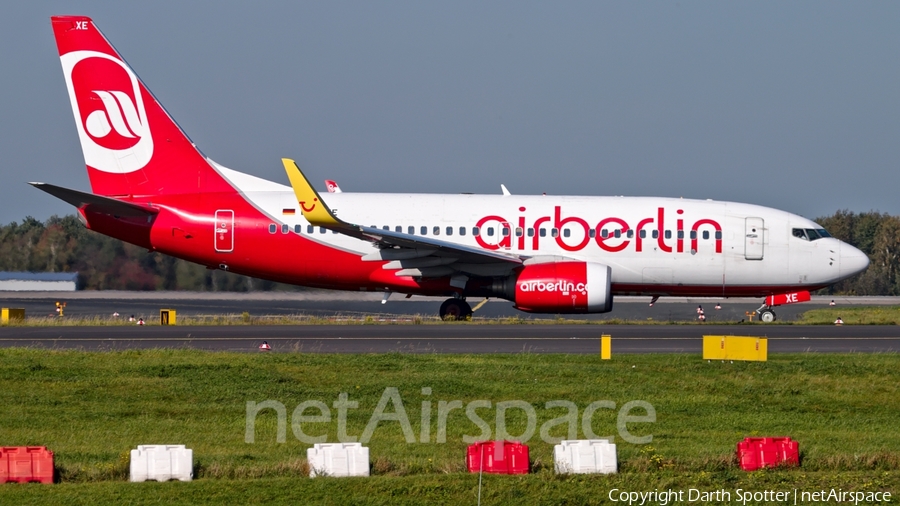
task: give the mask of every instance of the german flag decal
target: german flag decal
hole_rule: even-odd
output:
[[[286,208],[284,209],[283,210],[283,215],[295,215],[296,212],[295,209],[291,208]]]

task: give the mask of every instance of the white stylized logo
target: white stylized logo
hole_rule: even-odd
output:
[[[101,171],[113,173],[126,173],[138,170],[147,165],[153,155],[153,144],[138,79],[129,67],[117,58],[100,52],[83,50],[70,52],[60,57],[86,164]]]
[[[525,281],[520,283],[519,287],[522,292],[562,292],[564,296],[572,292],[579,292],[584,295],[587,291],[587,285],[584,283],[575,283],[561,280],[550,282],[546,282],[534,280],[532,281]]]

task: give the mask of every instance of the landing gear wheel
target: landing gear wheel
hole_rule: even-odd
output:
[[[471,316],[473,312],[469,304],[464,299],[449,299],[442,303],[439,311],[439,315],[442,320],[466,320]]]
[[[765,309],[759,313],[759,320],[763,322],[770,323],[776,321],[776,316],[774,312],[770,309]]]

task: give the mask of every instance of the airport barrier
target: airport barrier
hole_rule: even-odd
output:
[[[481,472],[497,474],[527,474],[529,470],[529,447],[517,441],[501,441],[487,441],[475,442],[467,448],[467,468],[470,473],[476,473]]]
[[[601,359],[606,360],[611,359],[611,335],[601,335]]]
[[[307,450],[307,458],[310,469],[310,477],[323,476],[341,477],[350,476],[369,476],[369,448],[364,446],[360,443],[320,443]]]
[[[173,479],[181,481],[191,481],[193,476],[193,454],[191,449],[187,449],[184,445],[140,445],[130,452],[130,482],[143,482],[148,480],[161,481],[168,481]]]
[[[799,466],[799,443],[788,437],[767,437],[763,438],[749,437],[737,444],[737,456],[741,469],[748,471],[753,471],[765,467],[773,467],[781,465]]]
[[[177,321],[176,314],[176,310],[172,309],[160,309],[160,324],[164,326],[167,325],[176,325]]]
[[[616,445],[605,439],[598,439],[594,440],[565,440],[554,446],[554,467],[557,474],[571,473],[576,474],[615,474],[617,470],[617,454]]]
[[[0,483],[13,482],[21,483],[32,482],[38,482],[48,484],[53,482],[54,472],[54,454],[43,446],[24,446],[20,447],[0,447]]]
[[[703,336],[703,359],[710,360],[732,360],[755,361],[767,361],[767,339],[759,337],[713,336]]]
[[[11,321],[24,321],[25,317],[25,308],[2,308],[0,311],[0,324],[7,325],[11,323]]]

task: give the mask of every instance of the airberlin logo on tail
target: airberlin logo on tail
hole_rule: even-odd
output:
[[[147,165],[153,155],[153,142],[148,123],[139,81],[132,71],[120,60],[105,53],[84,50],[71,52],[60,56],[86,164],[101,171],[113,173],[126,173],[138,170]]]
[[[129,139],[135,139],[135,145],[144,129],[137,114],[135,105],[127,94],[121,91],[113,91],[93,90],[94,94],[102,101],[103,109],[95,110],[87,115],[84,125],[88,133],[99,143],[100,139],[107,138],[113,129],[118,136]]]

